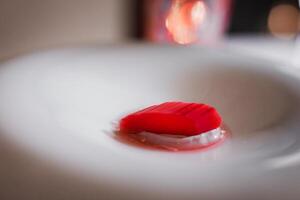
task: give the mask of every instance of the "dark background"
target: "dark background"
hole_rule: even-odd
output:
[[[228,31],[230,34],[241,33],[250,33],[265,32],[266,30],[267,17],[271,8],[279,4],[286,3],[291,4],[297,6],[299,2],[296,0],[237,0],[233,2],[233,16],[231,19],[231,23]]]

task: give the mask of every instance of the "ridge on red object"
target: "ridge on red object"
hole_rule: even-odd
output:
[[[144,131],[159,134],[183,135],[187,136],[191,136],[200,134],[220,127],[222,120],[220,116],[217,112],[215,108],[205,104],[194,103],[174,102],[167,102],[161,104],[148,107],[144,109],[131,114],[121,119],[120,124],[120,132],[125,133],[129,133],[134,134],[139,133]]]

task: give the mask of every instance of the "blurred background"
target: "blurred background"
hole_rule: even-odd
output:
[[[299,12],[296,0],[121,0],[13,0],[0,0],[0,60],[37,49],[68,45],[72,45],[96,43],[120,43],[138,40],[144,40],[155,42],[186,44],[197,43],[215,43],[226,37],[249,35],[262,36],[270,36],[285,40],[293,40],[298,30]]]

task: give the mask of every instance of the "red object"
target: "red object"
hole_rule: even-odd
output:
[[[149,107],[131,114],[121,119],[120,124],[120,131],[123,133],[139,133],[144,131],[159,134],[183,135],[187,136],[191,136],[200,134],[220,127],[222,120],[215,108],[205,104],[192,103],[176,102],[167,102],[162,104]]]

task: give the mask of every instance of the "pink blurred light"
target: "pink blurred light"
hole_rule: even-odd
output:
[[[173,0],[172,5],[165,21],[165,25],[174,42],[181,44],[189,44],[197,41],[198,36],[197,32],[205,20],[207,13],[207,8],[204,2],[199,0]]]

